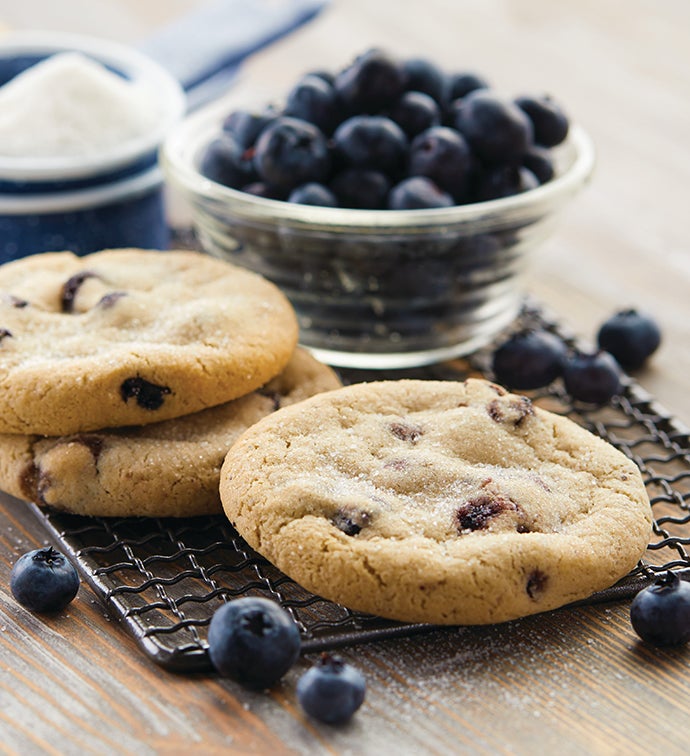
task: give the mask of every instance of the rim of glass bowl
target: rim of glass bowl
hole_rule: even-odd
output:
[[[577,124],[571,125],[567,140],[557,148],[568,165],[549,182],[524,193],[505,198],[438,209],[398,210],[366,210],[303,205],[258,197],[220,184],[204,177],[196,167],[201,152],[220,131],[222,118],[233,109],[224,98],[187,117],[171,131],[161,147],[161,163],[164,173],[192,204],[216,215],[254,222],[315,231],[332,231],[356,233],[420,233],[444,227],[470,227],[477,230],[507,226],[536,219],[555,211],[586,184],[592,173],[595,161],[595,145],[585,130]],[[248,104],[233,103],[236,109]]]
[[[81,52],[125,74],[145,83],[149,92],[154,92],[161,107],[161,116],[157,119],[155,128],[143,135],[123,142],[114,149],[102,152],[95,156],[43,158],[0,156],[0,176],[3,180],[40,181],[85,177],[105,173],[124,165],[143,155],[156,152],[170,128],[182,118],[186,109],[186,99],[180,83],[159,64],[147,56],[128,46],[105,39],[68,32],[38,30],[9,32],[0,38],[0,57],[6,57],[10,54],[25,55],[47,55],[70,51]]]

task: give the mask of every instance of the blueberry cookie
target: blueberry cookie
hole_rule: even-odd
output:
[[[335,373],[303,350],[297,349],[284,371],[260,389],[230,402],[179,418],[143,426],[104,430],[59,437],[26,436],[15,434],[0,434],[0,486],[14,496],[78,514],[104,516],[190,516],[222,513],[218,489],[220,468],[227,451],[238,436],[251,425],[279,408],[341,385]]]
[[[297,340],[297,321],[290,304],[277,287],[257,275],[200,253],[185,251],[160,252],[126,249],[101,251],[81,258],[69,252],[40,254],[1,265],[0,269],[0,433],[60,435],[106,427],[156,422],[205,409],[243,395],[266,383],[286,366]]]
[[[251,546],[310,591],[356,610],[404,621],[456,624],[495,623],[555,608],[608,587],[634,567],[646,549],[651,532],[651,509],[641,475],[634,463],[617,450],[568,419],[539,409],[529,399],[478,378],[463,382],[404,380],[355,384],[280,410],[246,431],[230,449],[221,471],[220,494],[226,515]]]

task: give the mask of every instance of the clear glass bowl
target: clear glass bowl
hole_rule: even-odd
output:
[[[369,369],[389,369],[413,367],[468,354],[486,343],[515,318],[524,295],[524,274],[531,252],[553,229],[560,211],[590,177],[594,163],[594,147],[580,126],[572,126],[567,141],[556,150],[557,175],[551,182],[525,193],[508,198],[449,208],[405,211],[339,209],[301,205],[252,196],[206,179],[198,170],[200,155],[219,130],[222,119],[233,107],[249,106],[218,102],[183,121],[164,142],[161,164],[170,183],[189,203],[196,232],[204,251],[260,273],[282,289],[296,309],[301,331],[300,343],[330,365]]]

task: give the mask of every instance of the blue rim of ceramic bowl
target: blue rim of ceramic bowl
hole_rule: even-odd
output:
[[[128,175],[116,182],[67,191],[25,195],[0,195],[0,216],[21,216],[44,215],[87,210],[142,195],[163,186],[163,175],[159,166],[155,164],[146,170],[135,175]]]
[[[161,107],[161,117],[156,120],[156,127],[140,137],[126,141],[114,149],[91,157],[26,158],[0,155],[0,178],[7,187],[14,182],[24,185],[31,181],[45,184],[114,173],[136,160],[155,155],[168,131],[183,117],[186,107],[185,95],[178,81],[160,65],[145,55],[130,47],[92,36],[43,30],[10,32],[0,37],[0,57],[11,55],[49,55],[65,51],[81,52],[128,77],[142,82],[154,93]]]
[[[166,176],[192,204],[214,213],[246,221],[307,230],[358,233],[424,233],[432,229],[446,226],[450,228],[467,227],[482,229],[513,225],[546,215],[558,209],[587,183],[594,169],[595,151],[593,141],[580,125],[572,124],[565,143],[556,149],[561,156],[566,155],[567,166],[549,182],[527,192],[500,199],[436,209],[404,210],[365,210],[302,205],[259,197],[224,186],[203,176],[196,167],[202,151],[220,131],[221,120],[233,107],[229,100],[222,100],[212,104],[185,119],[173,129],[164,142],[161,151],[161,165]],[[247,107],[235,101],[234,108]]]

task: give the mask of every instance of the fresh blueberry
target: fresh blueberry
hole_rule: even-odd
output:
[[[351,113],[377,113],[393,104],[404,91],[405,75],[401,64],[382,50],[371,49],[356,58],[352,64],[336,75],[334,86],[340,98]]]
[[[516,98],[515,102],[527,115],[532,123],[535,143],[545,147],[553,147],[561,143],[566,139],[569,129],[569,120],[558,103],[549,95],[540,96],[523,96]]]
[[[402,67],[404,75],[404,85],[406,90],[420,92],[429,96],[439,105],[443,104],[446,98],[446,77],[443,72],[436,64],[425,58],[413,58],[403,61]]]
[[[338,203],[336,197],[332,191],[322,184],[311,182],[299,186],[292,190],[288,197],[288,202],[316,206],[337,207]]]
[[[79,578],[76,570],[64,555],[51,547],[27,552],[19,558],[11,570],[10,581],[11,592],[17,601],[32,612],[57,612],[66,607],[77,594],[79,586]]]
[[[413,141],[410,148],[409,169],[410,175],[426,176],[444,190],[460,201],[466,197],[469,175],[472,162],[470,150],[463,136],[453,129],[439,126],[427,130],[418,135]]]
[[[273,186],[287,190],[310,181],[323,182],[328,176],[330,169],[330,155],[326,138],[316,126],[300,119],[288,117],[281,117],[264,129],[256,143],[254,158],[254,164],[261,180]]]
[[[481,160],[491,163],[519,162],[532,142],[533,132],[532,124],[527,115],[513,102],[506,100],[487,90],[476,90],[454,103],[455,115],[455,127],[464,135],[472,149]]]
[[[336,128],[333,138],[335,150],[349,166],[381,171],[390,176],[396,176],[402,172],[408,152],[408,140],[401,128],[392,120],[383,116],[356,115],[346,120]]]
[[[285,192],[280,190],[261,181],[255,181],[242,187],[241,191],[258,197],[262,197],[268,199],[281,200],[285,200],[286,198]]]
[[[242,109],[233,111],[224,119],[222,126],[222,130],[232,136],[241,148],[245,150],[253,145],[263,129],[271,123],[278,115],[274,109],[270,107],[262,111],[256,112]]]
[[[496,349],[492,357],[492,369],[497,382],[513,389],[523,390],[540,388],[548,385],[562,375],[568,354],[567,346],[559,337],[547,331],[527,329],[513,334]]]
[[[337,655],[323,654],[317,663],[301,676],[297,683],[296,693],[299,703],[308,715],[321,722],[329,724],[343,724],[349,720],[364,702],[366,688],[366,682],[361,672]]]
[[[640,591],[632,601],[630,612],[631,623],[636,633],[645,641],[658,646],[669,646],[685,644],[690,640],[690,583],[681,580],[676,573],[669,571],[656,580],[654,584]]]
[[[199,167],[200,171],[205,177],[231,188],[239,188],[253,181],[255,174],[252,160],[246,156],[245,151],[235,139],[228,133],[223,133],[210,143],[202,155]]]
[[[403,94],[396,104],[390,109],[388,116],[399,125],[408,137],[412,138],[429,128],[440,125],[441,117],[439,107],[435,101],[427,94],[415,91],[410,91]]]
[[[594,404],[604,404],[622,391],[621,372],[617,362],[610,354],[604,351],[598,351],[591,353],[578,352],[570,357],[564,368],[563,375],[565,387],[573,399]]]
[[[431,179],[423,176],[413,176],[402,181],[392,188],[389,196],[388,207],[393,210],[400,210],[434,208],[449,207],[455,204],[452,196],[438,187]]]
[[[222,675],[230,678],[249,688],[266,689],[278,682],[299,657],[301,638],[296,624],[287,612],[275,602],[261,597],[242,597],[226,603],[213,614],[209,627],[208,638],[208,653],[213,666]]]
[[[448,101],[452,102],[464,97],[473,91],[480,90],[489,89],[489,83],[484,77],[474,72],[470,72],[464,71],[451,74],[447,78],[447,93]]]
[[[290,91],[287,96],[284,115],[301,119],[314,124],[325,134],[330,134],[339,119],[339,106],[334,88],[320,77],[307,75],[302,78]]]
[[[332,86],[334,85],[335,81],[335,75],[331,71],[322,69],[314,70],[310,71],[305,75],[311,76],[315,76],[321,79]]]
[[[544,184],[552,180],[555,174],[554,164],[549,150],[543,147],[532,145],[525,153],[521,164],[534,175],[540,184]]]
[[[602,324],[597,335],[597,341],[600,348],[610,353],[625,369],[638,369],[654,353],[661,343],[661,333],[659,327],[652,317],[633,308],[617,312]]]
[[[336,196],[340,207],[360,209],[381,209],[385,207],[387,198],[390,188],[390,180],[380,171],[353,168],[336,174],[330,183],[330,187]]]
[[[537,178],[531,171],[524,167],[512,164],[505,164],[488,167],[481,171],[475,179],[475,200],[484,201],[512,196],[535,188],[539,186],[539,182]]]

